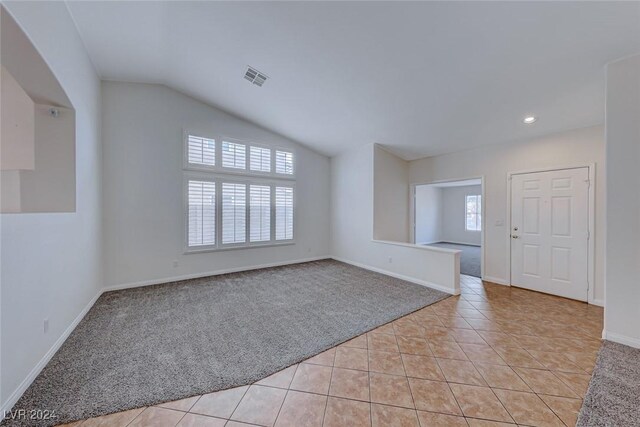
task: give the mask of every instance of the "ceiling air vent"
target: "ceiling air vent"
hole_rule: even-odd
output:
[[[264,74],[249,66],[245,74],[244,78],[254,84],[258,86],[262,86],[267,79],[268,77]]]

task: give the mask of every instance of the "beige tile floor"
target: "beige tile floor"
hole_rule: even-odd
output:
[[[588,384],[600,343],[603,315],[601,308],[552,296],[488,283],[469,276],[461,276],[462,293],[387,324],[251,385],[145,408],[141,408],[69,424],[73,426],[172,426],[237,427],[251,425],[284,427],[383,426],[419,427],[432,426],[497,426],[513,424],[532,426],[574,426]]]

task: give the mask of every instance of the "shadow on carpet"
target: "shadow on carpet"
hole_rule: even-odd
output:
[[[604,341],[598,355],[595,368],[577,422],[577,426],[596,426],[635,427],[640,425],[640,350],[610,341]]]
[[[53,425],[170,401],[252,383],[370,330],[449,296],[445,293],[332,260],[326,260],[244,272],[104,293],[14,407],[14,409],[46,409],[55,412],[58,418],[52,421],[4,420],[3,425]]]

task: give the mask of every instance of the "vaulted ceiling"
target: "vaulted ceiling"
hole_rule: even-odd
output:
[[[330,155],[364,143],[380,143],[407,159],[456,151],[496,143],[513,142],[545,134],[604,122],[604,64],[640,51],[640,2],[197,2],[66,2],[97,70],[103,79],[162,83]],[[249,64],[269,77],[262,88],[242,78]],[[534,125],[523,125],[522,118],[529,113],[540,117]]]

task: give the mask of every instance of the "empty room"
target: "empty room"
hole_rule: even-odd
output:
[[[0,426],[228,427],[639,426],[640,417],[640,2],[332,1],[0,1]]]
[[[452,249],[460,251],[460,274],[482,278],[482,242],[483,238],[482,215],[482,179],[477,178],[415,185],[413,189],[413,226],[414,230],[413,239],[416,244],[433,246]]]

